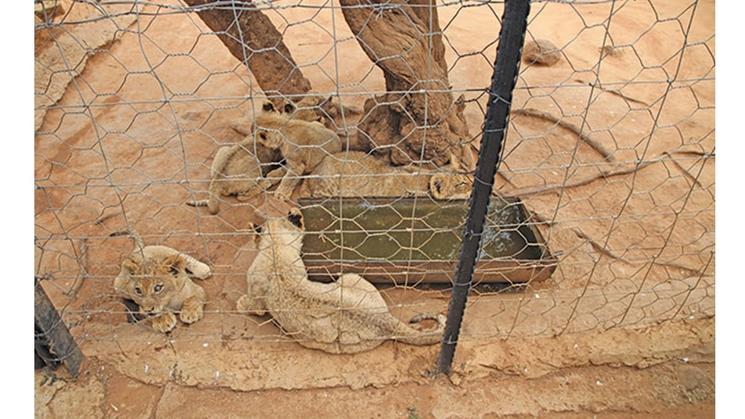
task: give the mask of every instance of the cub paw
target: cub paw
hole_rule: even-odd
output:
[[[164,313],[152,319],[152,327],[156,330],[162,333],[166,333],[174,329],[177,323],[176,316],[172,313]]]
[[[179,315],[180,320],[186,324],[190,324],[195,322],[203,318],[203,308],[201,304],[197,304],[192,306],[184,306],[181,311]]]
[[[279,200],[292,203],[292,199],[291,198],[295,188],[291,186],[280,184],[278,188],[274,192],[274,197]]]
[[[247,295],[242,295],[238,300],[236,304],[236,308],[238,312],[243,313],[248,313],[250,310],[250,304],[251,300],[249,296]]]
[[[246,295],[241,296],[236,304],[236,308],[239,313],[249,314],[258,316],[262,316],[266,314],[266,310],[260,300],[256,300]]]

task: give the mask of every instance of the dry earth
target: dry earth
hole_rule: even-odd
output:
[[[714,213],[714,1],[701,0],[693,10],[685,1],[626,2],[615,6],[609,32],[616,49],[598,64],[611,4],[533,4],[530,36],[550,40],[562,50],[564,60],[553,67],[522,66],[514,108],[539,109],[584,129],[600,147],[590,147],[568,129],[529,114],[514,114],[496,187],[502,194],[520,196],[532,211],[553,224],[544,230],[550,249],[561,256],[555,275],[524,290],[470,297],[453,380],[425,378],[438,350],[387,343],[370,353],[336,358],[307,350],[283,338],[267,318],[250,318],[232,313],[254,251],[248,244],[248,227],[258,212],[276,211],[275,201],[224,205],[218,217],[182,204],[205,190],[212,155],[217,145],[241,140],[229,123],[250,116],[259,92],[252,77],[195,16],[144,8],[151,12],[106,33],[114,42],[100,40],[101,23],[71,25],[37,42],[37,56],[74,37],[93,40],[87,48],[101,48],[70,63],[51,56],[50,63],[67,66],[74,78],[57,69],[43,73],[37,61],[36,202],[36,274],[50,278],[43,283],[90,360],[80,381],[43,382],[43,374],[37,373],[37,415],[55,417],[246,417],[292,417],[310,409],[321,417],[477,417],[555,414],[559,417],[707,417],[713,415]],[[142,326],[125,324],[122,304],[112,294],[111,281],[131,243],[106,236],[129,223],[149,241],[182,249],[215,266],[215,275],[203,283],[210,298],[205,319],[163,338]],[[280,0],[269,14],[316,91],[340,93],[343,104],[360,106],[369,95],[384,90],[382,72],[372,65],[349,32],[339,10],[290,7]],[[466,116],[474,136],[483,119],[483,91],[490,79],[501,4],[444,5],[439,12],[453,88],[467,93]],[[447,292],[392,288],[383,293],[401,319],[418,311],[447,309]],[[88,248],[85,280],[76,295],[66,295],[81,275],[80,247],[84,237]],[[688,39],[682,37],[693,14]],[[75,20],[91,12],[74,11]]]

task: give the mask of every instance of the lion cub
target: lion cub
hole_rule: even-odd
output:
[[[380,293],[370,282],[355,274],[344,274],[335,283],[320,283],[309,281],[301,253],[304,232],[303,217],[299,210],[293,208],[286,217],[270,219],[261,227],[255,227],[258,234],[258,253],[247,273],[248,292],[237,301],[237,310],[257,315],[263,315],[268,312],[279,324],[284,332],[296,339],[303,346],[336,354],[345,353],[355,353],[370,350],[390,339],[414,345],[430,345],[440,342],[445,320],[444,315],[420,314],[413,317],[411,323],[427,319],[437,320],[439,326],[434,330],[426,332],[415,329],[392,315]]]
[[[284,166],[269,173],[267,178],[282,178],[275,194],[279,199],[288,200],[300,180],[300,176],[310,174],[326,156],[336,153],[341,152],[341,142],[337,134],[327,128],[321,122],[311,122],[290,118],[287,114],[276,112],[268,103],[256,117],[253,128],[257,143],[269,149],[278,151],[285,160]]]
[[[123,297],[133,300],[139,307],[140,313],[147,316],[154,330],[165,333],[171,331],[177,324],[175,312],[181,321],[188,324],[196,322],[203,317],[203,307],[206,301],[206,295],[203,289],[192,281],[191,276],[201,279],[208,278],[211,274],[210,267],[188,255],[166,246],[145,246],[137,232],[130,232],[136,244],[134,250],[122,263],[121,270],[114,282],[114,290]],[[127,232],[117,232],[111,236],[123,235]]]
[[[333,130],[337,129],[339,124],[336,121],[344,115],[347,118],[358,116],[362,114],[362,110],[354,106],[345,105],[335,102],[331,96],[325,97],[318,95],[308,91],[308,95],[296,102],[288,99],[273,99],[279,106],[269,100],[263,103],[262,107],[264,111],[283,112],[289,119],[304,120],[310,122],[318,122],[322,124],[327,128]],[[234,130],[245,135],[250,135],[251,121],[247,118],[241,118],[230,125]]]
[[[469,176],[459,173],[452,166],[449,171],[435,171],[415,166],[392,166],[385,160],[363,152],[351,151],[337,153],[325,158],[303,184],[303,194],[312,197],[355,197],[372,196],[376,197],[423,196],[428,194],[433,198],[439,200],[468,199],[470,195],[473,179]]]
[[[220,201],[223,196],[235,196],[240,201],[246,201],[252,199],[277,182],[263,177],[272,169],[276,169],[282,157],[278,150],[269,150],[264,147],[255,144],[253,138],[248,138],[238,143],[233,145],[220,148],[215,155],[211,168],[209,191],[209,196],[208,200],[187,201],[186,204],[192,206],[206,206],[211,214],[218,214]]]

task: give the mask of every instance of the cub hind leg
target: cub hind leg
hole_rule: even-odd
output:
[[[238,300],[236,304],[236,308],[238,312],[242,313],[251,314],[259,316],[264,316],[267,312],[267,308],[263,300],[264,299],[252,297],[248,295],[242,295]]]

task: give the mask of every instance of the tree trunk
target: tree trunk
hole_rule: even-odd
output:
[[[276,29],[267,16],[253,6],[251,1],[235,0],[234,4],[239,7],[233,9],[227,5],[199,8],[195,11],[203,22],[216,33],[234,57],[246,64],[261,88],[267,96],[278,95],[294,95],[307,93],[311,88],[309,80],[305,78],[293,59],[289,50],[283,42],[281,33]],[[199,6],[215,2],[214,0],[182,0],[189,6]]]
[[[392,164],[406,164],[420,160],[430,161],[437,166],[453,163],[469,171],[475,167],[475,155],[470,144],[471,140],[463,113],[464,104],[461,96],[456,102],[451,94],[444,54],[445,50],[438,21],[437,8],[433,6],[433,0],[340,0],[341,6],[356,6],[342,8],[347,22],[366,54],[384,72],[387,94],[366,100],[363,120],[359,124],[359,142],[375,152],[389,156]]]

